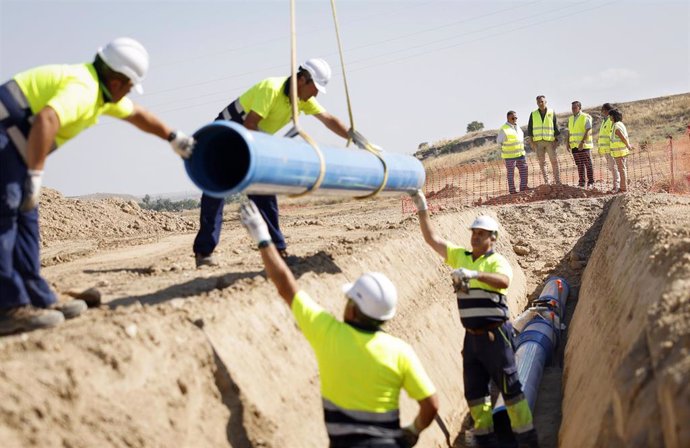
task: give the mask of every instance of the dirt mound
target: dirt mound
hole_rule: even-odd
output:
[[[0,339],[0,439],[3,447],[44,446],[323,447],[326,443],[315,357],[272,285],[266,281],[258,253],[237,220],[236,206],[228,206],[218,255],[223,266],[196,270],[191,252],[193,233],[187,230],[153,233],[147,243],[135,233],[101,249],[42,270],[58,291],[98,286],[105,305],[55,329]],[[625,392],[615,401],[611,377],[625,379],[619,383],[644,392],[638,399],[654,400],[645,385],[656,384],[665,422],[679,427],[687,418],[687,324],[688,320],[687,281],[687,199],[664,195],[644,197],[595,197],[446,211],[432,217],[439,234],[458,244],[469,244],[468,226],[478,213],[494,214],[501,224],[497,250],[508,257],[516,275],[508,295],[512,316],[520,312],[550,274],[564,276],[572,286],[571,307],[582,282],[582,293],[569,336],[568,379],[561,436],[563,446],[597,446],[580,433],[588,431],[603,442],[598,430],[609,424],[607,411],[626,428],[650,427],[632,416]],[[292,267],[301,287],[338,316],[344,307],[340,286],[367,270],[386,272],[399,288],[399,313],[386,330],[413,345],[441,394],[441,415],[457,445],[461,447],[468,414],[462,386],[462,337],[448,269],[422,240],[415,216],[401,215],[398,198],[297,207],[294,202],[281,217],[291,252],[300,258]],[[546,370],[534,417],[543,447],[556,447],[560,420],[560,366]],[[649,345],[649,359],[638,364],[629,340],[613,335],[613,325],[622,325],[620,334],[630,336],[627,328],[645,329],[646,336],[661,343]],[[132,219],[108,200],[100,208],[80,209],[79,218],[99,220],[102,209],[121,219]],[[446,447],[443,434],[436,424],[421,436],[420,447]],[[50,240],[74,254],[78,228],[66,228],[67,240]],[[401,402],[402,422],[410,422],[417,405],[405,396]],[[614,315],[605,314],[608,304],[629,307]],[[603,356],[595,359],[579,354],[578,346]],[[688,445],[688,434],[675,432],[680,445]],[[591,285],[608,295],[590,298]],[[606,423],[591,422],[589,409]],[[617,343],[610,346],[591,345],[608,339]],[[64,203],[66,217],[77,212]],[[102,220],[103,233],[109,225],[122,225]],[[95,227],[86,237],[98,239]],[[620,358],[633,360],[621,368]]]
[[[690,214],[690,199],[663,195],[648,197],[619,197],[615,199],[584,274],[576,312],[569,333],[569,341],[566,353],[566,368],[563,409],[564,424],[560,432],[561,446],[623,446],[636,447],[659,446],[676,447],[689,446],[690,434],[686,422],[690,421],[690,361],[690,230],[687,225]]]
[[[95,250],[132,244],[150,242],[163,235],[194,230],[198,224],[193,220],[177,214],[143,210],[136,201],[111,198],[92,200],[68,199],[55,190],[44,188],[41,195],[40,229],[43,249],[43,266],[65,261],[94,252]],[[71,242],[75,242],[73,251],[68,248]]]

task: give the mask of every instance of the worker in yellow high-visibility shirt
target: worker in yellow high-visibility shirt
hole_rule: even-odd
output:
[[[501,156],[505,164],[509,194],[517,194],[514,181],[514,175],[516,166],[520,177],[520,191],[524,191],[528,190],[528,166],[526,161],[524,145],[524,133],[517,123],[518,118],[516,112],[511,110],[507,112],[507,121],[499,130],[497,137],[497,142],[501,147]]]
[[[315,352],[321,380],[321,392],[326,426],[331,448],[356,447],[408,448],[416,444],[420,433],[432,423],[438,412],[438,398],[435,388],[414,351],[407,343],[382,331],[382,325],[394,317],[397,305],[397,290],[383,273],[371,272],[363,274],[352,284],[343,287],[347,300],[342,321],[323,309],[305,292],[299,288],[293,275],[273,243],[268,227],[256,205],[251,200],[240,208],[240,220],[257,244],[268,276],[290,308],[297,324]],[[402,389],[421,406],[415,420],[401,428],[399,414],[399,396]]]
[[[132,88],[141,93],[141,83],[149,68],[149,55],[145,48],[133,38],[119,38],[98,49],[94,62],[71,65],[47,65],[21,72],[0,87],[0,335],[54,326],[69,318],[80,314],[87,307],[83,301],[77,300],[63,304],[57,304],[55,294],[40,274],[38,205],[44,167],[48,155],[87,128],[97,123],[99,116],[104,114],[125,120],[145,132],[150,133],[170,142],[175,152],[183,157],[189,157],[193,149],[194,139],[170,128],[154,115],[125,97]]]

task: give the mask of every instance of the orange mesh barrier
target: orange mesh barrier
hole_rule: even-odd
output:
[[[591,151],[594,179],[594,186],[586,188],[578,187],[579,176],[574,157],[561,146],[557,151],[562,185],[554,185],[550,159],[546,156],[546,167],[552,184],[545,186],[536,153],[529,153],[526,158],[528,170],[528,190],[509,195],[505,163],[501,160],[478,163],[466,163],[447,167],[427,169],[424,190],[431,209],[452,207],[529,202],[542,200],[600,196],[612,194],[613,178],[605,157],[598,154],[596,147]],[[690,127],[689,133],[641,147],[637,145],[627,158],[628,192],[664,192],[690,194]],[[414,206],[408,197],[402,197],[402,213],[415,212]],[[514,185],[519,190],[520,178],[519,171],[515,168]]]

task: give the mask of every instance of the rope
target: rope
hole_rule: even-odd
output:
[[[339,23],[338,21],[335,0],[331,0],[331,4],[333,17],[340,60],[343,78],[348,111],[351,129],[354,131],[355,127],[347,80],[345,64],[340,35]],[[387,165],[381,154],[381,152],[367,143],[364,149],[373,154],[379,159],[383,167],[384,173],[382,182],[376,190],[366,195],[354,197],[359,200],[374,197],[380,193],[385,187],[387,183],[389,175]],[[349,138],[346,146],[348,146],[352,140]]]
[[[314,192],[320,187],[325,177],[326,168],[324,156],[322,152],[314,140],[300,127],[298,119],[299,113],[298,107],[297,84],[296,39],[295,0],[291,0],[290,5],[291,37],[291,67],[290,90],[290,98],[292,109],[293,124],[296,131],[305,141],[311,145],[319,159],[320,165],[319,175],[314,183],[303,192],[291,195],[289,197],[301,197]]]

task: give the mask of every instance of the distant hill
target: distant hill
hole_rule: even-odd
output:
[[[67,197],[69,199],[77,199],[87,201],[93,201],[111,198],[119,198],[128,201],[132,200],[138,203],[142,201],[144,195],[139,196],[127,194],[113,193],[96,193],[87,195]],[[197,191],[187,191],[185,192],[178,192],[158,194],[151,194],[149,195],[152,200],[163,199],[167,199],[174,202],[190,199],[199,200],[201,193]]]
[[[659,141],[669,135],[678,135],[684,133],[690,123],[690,92],[676,95],[647,99],[623,103],[613,103],[623,114],[623,120],[629,130],[632,141],[638,143],[645,141]],[[469,133],[456,139],[448,139],[423,146],[413,155],[427,164],[433,158],[433,164],[441,163],[439,159],[444,159],[444,163],[448,163],[445,156],[454,155],[452,163],[462,163],[465,156],[475,161],[484,161],[494,159],[499,156],[499,150],[495,140],[498,130],[493,129]],[[601,104],[583,110],[594,118],[595,140],[602,117],[600,114]],[[557,118],[560,130],[567,129],[567,120],[571,113],[558,113]],[[527,128],[526,118],[523,130]],[[527,113],[522,113],[523,118]]]

